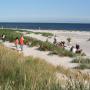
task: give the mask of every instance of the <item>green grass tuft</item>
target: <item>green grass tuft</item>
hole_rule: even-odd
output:
[[[83,58],[79,57],[81,58],[77,58],[72,61],[72,63],[79,63],[81,65],[75,68],[82,69],[90,69],[90,59],[88,58]]]

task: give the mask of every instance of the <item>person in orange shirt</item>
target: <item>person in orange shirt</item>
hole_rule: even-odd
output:
[[[16,37],[15,44],[17,50],[18,50],[18,46],[19,42],[18,37]]]
[[[23,35],[21,35],[20,40],[20,46],[22,52],[23,50],[24,40]]]

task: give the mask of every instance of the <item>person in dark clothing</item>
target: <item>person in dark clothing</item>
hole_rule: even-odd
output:
[[[82,51],[82,49],[80,49],[80,45],[78,44],[76,44],[76,53],[81,53]]]
[[[57,42],[56,37],[54,37],[54,41],[53,44],[56,44]]]
[[[78,44],[76,44],[76,48],[77,50],[80,49],[80,45]]]

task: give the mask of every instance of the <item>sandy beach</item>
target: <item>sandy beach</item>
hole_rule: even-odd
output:
[[[80,46],[80,47],[87,56],[90,57],[90,41],[87,40],[90,38],[90,32],[82,31],[69,31],[63,30],[65,31],[61,30],[31,30],[29,31],[38,32],[45,32],[54,33],[52,34],[56,35],[57,42],[64,41],[65,41],[67,45],[67,38],[71,38],[71,46],[75,46],[77,44],[81,45]],[[47,37],[45,37],[39,34],[40,35],[32,34],[28,34],[24,36],[29,36],[37,39],[42,41],[46,41]],[[52,37],[48,38],[48,41],[52,43],[53,43],[54,37],[53,35]]]

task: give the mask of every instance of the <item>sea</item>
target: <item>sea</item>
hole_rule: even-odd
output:
[[[0,22],[0,28],[11,28],[24,29],[29,29],[40,30],[38,29],[45,30],[68,30],[73,31],[71,30],[84,31],[90,31],[90,23],[21,23],[13,22],[15,23],[11,22],[2,22],[4,23]]]

